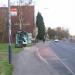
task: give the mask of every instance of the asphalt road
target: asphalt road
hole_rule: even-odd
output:
[[[48,63],[52,64],[55,69],[60,73],[58,74],[65,75],[75,75],[75,43],[72,43],[68,41],[61,41],[57,42],[51,41],[49,45],[56,54],[56,56],[60,59],[57,61],[48,59],[48,61],[47,59]]]

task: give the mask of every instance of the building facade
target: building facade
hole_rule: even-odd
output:
[[[28,32],[28,33],[32,33],[32,37],[35,38],[35,31],[36,27],[35,20],[34,16],[35,18],[34,13],[35,13],[34,10],[34,6],[20,6],[22,7],[18,6],[12,6],[11,9],[14,9],[15,7],[17,14],[12,16],[11,17],[12,31],[12,42],[15,41],[15,35],[18,30],[22,30]],[[1,15],[0,20],[0,41],[4,41],[7,42],[8,40],[8,8],[5,7],[1,7],[0,10],[0,17]]]

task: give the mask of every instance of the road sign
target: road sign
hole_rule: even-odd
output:
[[[15,8],[11,8],[10,11],[11,16],[17,16],[17,9]]]

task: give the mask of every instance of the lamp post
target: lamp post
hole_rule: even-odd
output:
[[[11,20],[10,7],[10,0],[8,0],[8,23],[9,21],[8,30],[8,36],[9,40],[8,49],[8,56],[9,64],[13,63],[12,62],[12,55],[11,42]]]
[[[22,0],[20,0],[19,5],[20,9],[19,7],[20,12],[19,10],[19,16],[20,26],[20,30],[22,30],[22,18],[23,20],[22,13]]]

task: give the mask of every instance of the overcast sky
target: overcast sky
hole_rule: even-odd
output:
[[[45,24],[46,27],[50,27],[54,28],[59,26],[67,28],[71,31],[69,32],[74,35],[75,33],[75,0],[35,0],[36,10],[37,12],[39,10],[43,16]],[[8,0],[3,0],[5,1],[1,0],[0,1],[0,6],[4,4],[8,4],[7,3]]]

